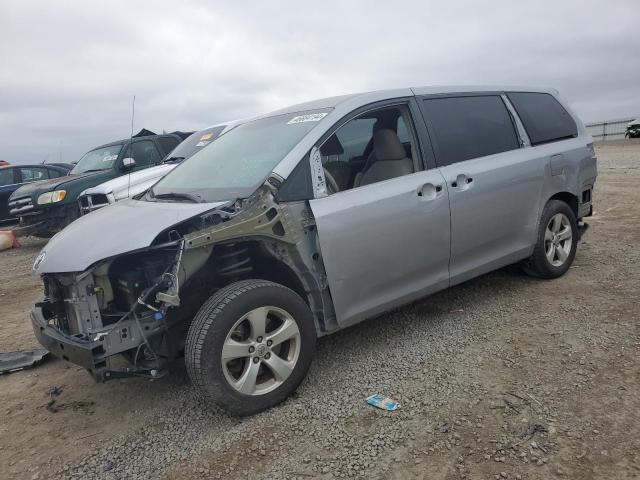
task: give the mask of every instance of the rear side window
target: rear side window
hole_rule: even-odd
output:
[[[159,137],[158,140],[164,152],[164,154],[168,154],[170,152],[180,143],[176,138],[170,137]]]
[[[148,140],[133,142],[133,148],[129,147],[125,156],[134,158],[137,167],[151,165],[159,162],[161,158],[152,140]]]
[[[438,164],[442,166],[471,159],[499,153],[520,148],[513,122],[500,96],[494,95],[488,96],[472,96],[424,99],[424,109],[427,120],[434,136],[438,152]]]
[[[529,137],[532,145],[536,145],[578,136],[577,127],[572,117],[552,95],[544,93],[511,92],[507,95],[521,119]]]
[[[20,168],[21,177],[23,182],[31,182],[45,179],[49,179],[48,170],[49,169],[37,167],[31,167],[27,168]]]

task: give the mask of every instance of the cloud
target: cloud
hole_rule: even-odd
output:
[[[0,157],[18,163],[78,159],[87,149],[129,135],[132,95],[136,95],[136,130],[143,127],[156,131],[199,129],[222,120],[255,115],[302,101],[356,91],[433,84],[539,84],[557,87],[585,121],[640,114],[640,63],[632,61],[640,11],[635,0],[606,4],[594,1],[536,2],[415,1],[233,2],[83,2],[39,2],[24,0],[0,4],[0,136]]]

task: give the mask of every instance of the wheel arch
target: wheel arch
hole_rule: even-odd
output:
[[[320,275],[312,262],[320,261],[313,258],[303,258],[306,253],[295,246],[269,238],[248,237],[215,244],[210,258],[201,269],[206,276],[208,271],[208,280],[203,288],[206,299],[228,285],[243,280],[256,279],[274,282],[290,289],[302,298],[312,312],[316,323],[316,334],[320,336],[336,329],[332,303]]]
[[[292,290],[296,293],[310,306],[311,303],[307,292],[301,279],[287,263],[281,259],[269,254],[264,249],[258,249],[256,255],[252,256],[251,263],[253,268],[252,277],[280,284]]]
[[[552,200],[558,200],[563,202],[567,204],[571,208],[577,219],[578,219],[578,211],[579,201],[578,197],[574,194],[567,191],[562,191],[556,193],[547,199],[545,205]]]

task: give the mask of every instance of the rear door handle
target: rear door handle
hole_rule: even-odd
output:
[[[471,184],[473,182],[473,178],[464,174],[459,174],[451,183],[451,188],[456,188],[460,187],[462,189],[467,185]]]

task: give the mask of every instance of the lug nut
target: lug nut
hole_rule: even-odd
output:
[[[255,347],[251,346],[249,348],[249,353],[254,353],[255,349]]]
[[[264,338],[260,336],[258,337],[257,338],[257,342],[260,343],[261,343],[263,339]]]
[[[259,357],[254,357],[253,360],[254,363],[258,363],[260,361]]]
[[[270,353],[266,353],[264,357],[265,359],[269,359],[270,357]]]
[[[267,346],[270,346],[268,347],[272,346],[273,342],[272,340],[268,340],[267,342]]]

